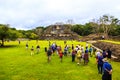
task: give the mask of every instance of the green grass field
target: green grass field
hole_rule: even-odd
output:
[[[47,63],[47,57],[45,52],[44,51],[44,47],[48,47],[48,41],[39,41],[38,44],[40,45],[41,49],[39,54],[37,54],[35,53],[32,57],[30,54],[30,49],[33,44],[34,48],[35,48],[37,44],[36,41],[29,41],[29,50],[26,50],[25,46],[27,41],[22,41],[20,45],[19,45],[17,41],[14,42],[6,42],[5,45],[9,46],[5,48],[0,48],[0,80],[101,80],[101,75],[99,74],[98,73],[95,58],[90,58],[90,61],[88,65],[83,65],[83,63],[82,63],[79,65],[78,66],[76,62],[73,63],[71,60],[71,56],[63,57],[63,62],[61,63],[59,58],[60,57],[56,55],[52,56],[52,59],[50,63]],[[120,80],[119,74],[120,76],[120,71],[119,67],[120,63],[118,62],[111,62],[111,63],[113,67],[113,80]],[[68,46],[69,45],[73,44],[75,45],[79,44],[86,45],[86,43],[82,42],[71,41],[67,41]],[[64,42],[62,41],[56,41],[57,44],[62,46],[63,48],[64,46]],[[55,41],[51,41],[51,43],[53,42]]]

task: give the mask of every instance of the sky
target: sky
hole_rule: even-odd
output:
[[[120,18],[120,0],[0,0],[0,24],[8,24],[12,27],[16,28],[17,29],[21,29],[25,30],[32,29],[38,26],[45,26],[45,27],[49,25],[54,24],[57,22],[61,22],[66,23],[68,19],[69,20],[74,20],[72,21],[76,24],[84,24],[92,20],[92,19],[96,19],[105,14],[108,14],[117,17],[119,20]]]

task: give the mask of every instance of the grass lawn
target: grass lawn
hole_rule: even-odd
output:
[[[75,61],[74,64],[71,60],[71,56],[63,57],[63,62],[61,63],[59,58],[60,57],[56,55],[52,56],[52,61],[49,63],[47,63],[47,57],[45,52],[44,51],[44,47],[47,47],[48,45],[48,41],[39,41],[38,44],[40,45],[41,49],[39,54],[36,54],[32,56],[30,54],[30,49],[32,45],[33,45],[35,49],[37,44],[36,41],[29,41],[29,50],[26,50],[25,47],[27,41],[22,41],[20,45],[19,45],[17,41],[13,42],[7,42],[4,44],[9,45],[9,46],[5,48],[0,48],[0,80],[101,80],[101,75],[97,73],[99,72],[97,70],[95,58],[90,58],[90,61],[88,65],[83,65],[83,63],[82,63],[79,65],[77,65]],[[111,62],[111,63],[113,67],[113,80],[120,80],[120,76],[119,78],[120,73],[120,69],[119,67],[120,63],[118,62]],[[69,41],[67,41],[67,45],[68,43],[71,47],[71,44],[78,45],[76,44],[81,44],[85,46],[87,44],[83,42]],[[64,46],[64,42],[62,41],[56,41],[57,44],[62,46],[63,48]],[[53,42],[55,41],[51,41],[51,43]],[[9,47],[10,46],[12,47]]]
[[[112,43],[116,44],[120,44],[120,42],[118,41],[106,40],[100,40],[100,41]]]

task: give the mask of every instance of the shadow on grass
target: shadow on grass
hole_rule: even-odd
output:
[[[3,46],[0,46],[0,48],[9,48],[18,47],[18,45],[7,45]]]

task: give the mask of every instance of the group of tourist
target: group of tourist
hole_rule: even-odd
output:
[[[99,50],[95,51],[97,50],[92,47],[91,45],[89,48],[87,43],[85,48],[85,50],[83,46],[79,44],[75,47],[74,47],[73,43],[71,47],[69,45],[65,45],[64,50],[65,51],[62,51],[61,46],[57,46],[54,42],[49,48],[49,50],[47,52],[48,58],[48,62],[50,62],[51,58],[50,56],[56,52],[58,55],[59,53],[60,60],[62,63],[62,58],[64,54],[64,56],[71,55],[72,57],[72,62],[75,62],[75,58],[76,59],[78,66],[82,60],[84,60],[84,64],[88,64],[89,60],[89,56],[90,57],[94,56],[96,58],[98,71],[99,74],[102,74],[102,80],[112,80],[111,73],[112,75],[112,67],[110,63],[109,64],[108,59],[110,62],[111,58],[111,55],[112,53],[110,49],[109,48],[106,50],[101,51]]]
[[[55,43],[54,42],[51,46],[50,44],[48,51],[45,46],[45,52],[47,53],[48,57],[48,61],[49,63],[51,58],[50,57],[53,53],[54,56],[55,52],[58,56],[59,55],[61,63],[62,61],[63,56],[70,56],[71,54],[72,58],[72,62],[75,62],[75,58],[77,60],[77,64],[81,64],[79,63],[83,60],[82,59],[84,60],[84,64],[87,64],[89,60],[89,54],[88,54],[90,51],[91,55],[92,55],[91,51],[92,53],[92,48],[91,46],[89,50],[87,45],[85,50],[84,52],[84,47],[79,44],[75,47],[74,47],[73,43],[71,47],[69,45],[65,44],[64,49],[61,48],[61,46],[59,46]],[[51,52],[51,55],[50,54]]]
[[[112,67],[110,63],[108,63],[108,59],[110,62],[111,58],[111,55],[112,53],[110,49],[108,48],[107,50],[103,50],[101,53],[100,50],[97,50],[96,55],[97,65],[98,69],[98,73],[103,74],[102,76],[102,80],[112,80],[111,73],[112,75]]]
[[[97,50],[91,46],[89,47],[87,43],[85,48],[84,49],[83,45],[77,44],[79,45],[74,46],[74,44],[70,45],[72,46],[66,44],[66,42],[64,42],[64,49],[62,49],[62,47],[57,45],[55,42],[51,44],[50,40],[49,42],[49,46],[47,47],[49,48],[45,47],[45,53],[46,53],[48,58],[47,59],[48,62],[51,62],[51,56],[57,54],[59,56],[60,60],[60,62],[62,62],[63,56],[71,56],[71,61],[73,62],[77,62],[78,66],[83,60],[84,65],[87,65],[89,61],[89,58],[94,56],[96,58],[98,71],[99,74],[102,74],[102,80],[112,80],[111,76],[112,72],[112,67],[108,61],[109,60],[110,62],[111,58],[111,55],[112,53],[110,49],[109,48],[106,50],[100,51],[99,49]],[[36,46],[37,54],[38,54],[40,50],[40,46],[38,45]],[[32,45],[31,52],[31,56],[34,55],[34,48]],[[26,49],[28,49],[28,43],[26,43]]]
[[[40,46],[38,44],[36,47],[36,53],[38,54],[40,51]],[[31,49],[31,56],[34,55],[34,46],[32,46]],[[27,51],[29,46],[28,45],[28,41],[26,44],[26,49]]]

